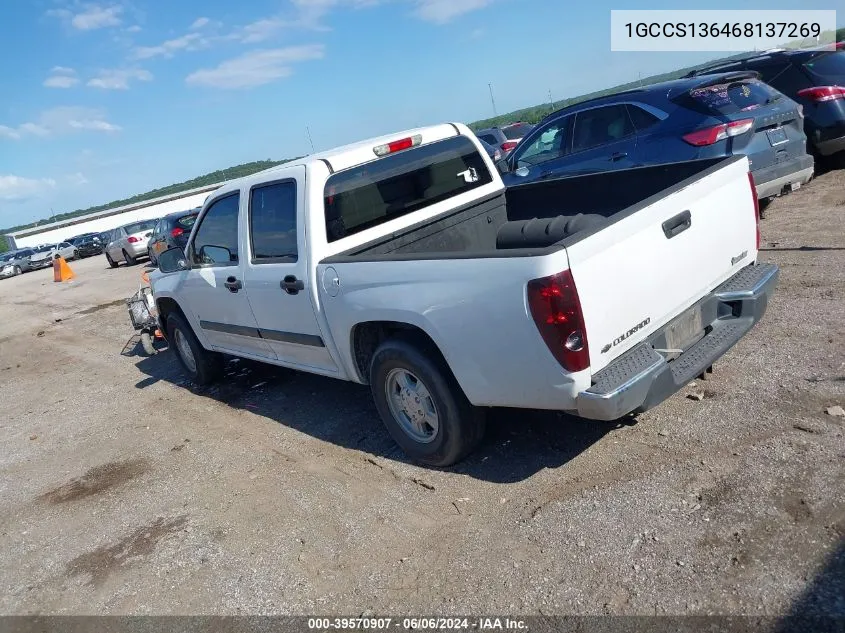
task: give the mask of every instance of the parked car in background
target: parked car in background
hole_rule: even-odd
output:
[[[81,258],[93,256],[103,253],[105,245],[101,238],[99,233],[92,233],[78,237],[75,242],[79,257]]]
[[[746,155],[749,159],[758,197],[765,200],[811,180],[814,169],[813,157],[807,154],[801,107],[786,96],[757,79],[754,73],[737,72],[668,81],[590,100],[558,111],[545,118],[500,164],[508,185],[549,178],[734,155]]]
[[[516,147],[521,139],[530,132],[535,127],[531,124],[520,122],[512,124],[501,127],[488,128],[480,130],[475,133],[480,139],[492,146],[500,149],[503,154],[506,154]]]
[[[148,244],[148,255],[152,264],[157,266],[157,255],[172,247],[184,248],[199,211],[199,207],[192,210],[173,213],[161,218],[156,224]]]
[[[21,249],[3,254],[2,264],[0,262],[0,277],[9,277],[18,275],[33,270],[30,260],[34,253],[34,249]]]
[[[480,143],[481,143],[488,155],[494,163],[500,160],[503,156],[503,152],[499,148],[494,146],[479,138]]]
[[[32,268],[51,267],[56,256],[60,256],[67,260],[72,260],[78,258],[78,252],[76,247],[68,242],[60,242],[62,243],[44,245],[36,248],[34,254],[31,259]]]
[[[110,232],[105,248],[105,256],[109,265],[114,268],[118,266],[119,262],[123,261],[128,265],[135,265],[140,257],[148,257],[147,247],[149,239],[158,220],[150,219],[131,223],[115,229]]]
[[[747,70],[759,73],[760,79],[803,106],[804,126],[809,148],[817,155],[827,157],[835,155],[845,164],[845,50],[841,50],[845,43],[839,43],[836,50],[805,49],[801,50],[778,50],[755,54],[745,59],[705,67],[691,72],[688,77],[735,70]]]

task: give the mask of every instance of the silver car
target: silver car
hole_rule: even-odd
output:
[[[34,249],[35,252],[31,259],[32,268],[47,267],[52,266],[53,262],[57,255],[62,257],[68,261],[78,258],[77,248],[71,244],[63,241],[62,243],[50,245],[45,245]]]
[[[20,249],[22,250],[13,251],[9,253],[4,253],[0,258],[0,278],[5,278],[19,275],[26,272],[34,270],[30,260],[34,253],[33,249]]]
[[[151,219],[134,222],[115,229],[108,233],[105,255],[107,261],[112,268],[117,267],[122,260],[128,265],[135,265],[140,257],[148,257],[148,242],[158,219]]]

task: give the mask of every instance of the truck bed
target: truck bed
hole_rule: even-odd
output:
[[[326,259],[324,263],[359,261],[399,260],[480,257],[530,257],[568,246],[625,217],[656,200],[682,188],[740,158],[730,157],[706,159],[540,181],[510,187],[504,192],[455,210],[447,215],[416,224],[400,232],[393,233]],[[558,227],[581,214],[585,221],[574,223],[575,231],[570,231],[568,226],[545,240],[529,240],[529,245],[523,247],[512,239],[500,239],[507,231],[513,236],[520,227],[515,225],[535,218],[542,220],[560,219]]]

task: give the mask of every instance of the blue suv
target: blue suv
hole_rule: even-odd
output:
[[[814,167],[813,157],[807,154],[802,107],[776,90],[758,80],[754,72],[732,72],[669,81],[594,99],[554,112],[539,123],[499,165],[508,186],[541,179],[740,154],[748,155],[759,199],[766,199],[800,186],[812,178]]]

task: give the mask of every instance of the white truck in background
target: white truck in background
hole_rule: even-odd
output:
[[[611,420],[655,406],[712,365],[761,318],[777,281],[778,267],[757,262],[760,219],[746,157],[712,159],[563,178],[505,188],[497,170],[472,132],[462,124],[442,124],[369,140],[291,162],[225,185],[205,201],[185,249],[162,252],[151,282],[162,329],[188,375],[200,384],[219,378],[225,353],[368,385],[390,435],[412,459],[434,466],[452,465],[474,448],[483,436],[486,406],[557,410],[596,420]]]

